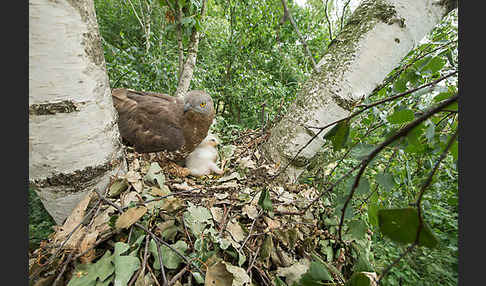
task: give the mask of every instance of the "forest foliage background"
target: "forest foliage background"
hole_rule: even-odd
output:
[[[297,95],[301,85],[312,75],[313,68],[300,39],[290,21],[281,21],[284,14],[281,0],[208,0],[206,16],[201,19],[196,12],[201,2],[194,0],[182,0],[184,15],[182,21],[183,43],[186,48],[193,26],[197,27],[201,34],[196,63],[190,89],[202,89],[210,93],[216,103],[217,119],[215,129],[223,141],[238,137],[239,132],[248,129],[269,128],[286,110]],[[329,144],[301,177],[301,182],[324,189],[350,170],[361,158],[405,124],[411,121],[439,101],[457,94],[458,43],[457,9],[451,13],[421,42],[362,104],[368,104],[437,81],[438,83],[418,90],[398,99],[378,105],[352,119],[343,134],[328,136]],[[177,86],[179,69],[177,33],[174,17],[165,0],[94,0],[111,88],[120,87],[173,94]],[[365,223],[372,233],[372,253],[376,269],[383,269],[395,260],[407,248],[386,238],[378,231],[377,212],[378,208],[402,208],[414,206],[422,186],[451,138],[458,130],[458,110],[456,104],[422,123],[407,136],[395,142],[381,153],[368,168],[360,184],[360,191],[353,200],[354,217]],[[458,278],[457,270],[458,248],[458,195],[457,138],[434,176],[424,195],[422,205],[424,218],[438,240],[438,246],[432,249],[420,247],[402,259],[384,279],[388,285],[456,285]],[[305,6],[288,0],[288,8],[317,63],[328,46],[342,28],[358,1],[327,1],[307,0]],[[33,246],[49,233],[50,223],[42,215],[35,196],[31,193],[30,222],[30,238]],[[349,178],[342,183],[325,199],[339,210],[345,200],[353,178]],[[323,166],[338,166],[330,172],[324,172]]]

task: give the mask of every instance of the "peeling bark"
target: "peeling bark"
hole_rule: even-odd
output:
[[[110,182],[110,176],[119,171],[124,172],[126,168],[116,122],[116,113],[112,102],[111,95],[93,2],[68,0],[64,1],[29,0],[29,182],[37,192],[47,210],[60,225],[87,192],[93,189],[104,190]]]
[[[289,111],[271,131],[270,139],[264,146],[265,157],[281,166],[285,166],[297,153],[318,131],[304,126],[324,126],[349,115],[351,106],[359,100],[369,95],[399,63],[404,56],[425,36],[430,32],[451,9],[450,1],[414,0],[368,0],[362,2],[350,17],[346,25],[332,43],[318,64],[320,72],[314,73],[304,85]],[[295,182],[307,165],[324,143],[321,135],[305,148],[287,169],[280,179]],[[322,132],[323,136],[333,126]]]

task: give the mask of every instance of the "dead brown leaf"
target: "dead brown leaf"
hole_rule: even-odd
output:
[[[96,230],[94,230],[93,229],[86,233],[86,234],[80,245],[79,252],[82,253],[86,251],[90,248],[95,245],[99,232]],[[88,263],[93,261],[96,257],[96,252],[94,248],[79,258],[84,263]]]
[[[144,206],[140,206],[136,207],[133,207],[129,209],[125,212],[119,217],[118,218],[114,226],[118,229],[127,228],[136,222],[147,212],[147,208]]]

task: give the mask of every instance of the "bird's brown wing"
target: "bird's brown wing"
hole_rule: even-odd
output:
[[[173,151],[178,149],[185,143],[182,128],[183,103],[181,99],[162,94],[156,95],[124,89],[115,89],[112,93],[114,104],[118,112],[119,116],[118,124],[121,136],[135,146],[135,150],[142,153],[151,152],[156,152],[164,150]]]

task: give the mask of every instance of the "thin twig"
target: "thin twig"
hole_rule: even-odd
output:
[[[155,235],[153,233],[149,233],[156,244],[158,255],[160,268],[161,270],[163,281],[163,286],[167,286],[168,282],[166,276],[164,266],[162,259],[162,255],[160,247],[160,244],[156,239]]]
[[[176,283],[179,278],[181,278],[183,274],[184,274],[189,270],[189,266],[186,266],[182,269],[169,281],[168,286],[170,286]]]
[[[329,18],[328,11],[328,0],[326,0],[324,4],[325,10],[325,16],[328,24],[329,38],[330,43],[333,39],[332,32],[332,24]]]
[[[292,16],[292,15],[288,9],[286,0],[281,0],[283,7],[285,13],[287,14],[290,21],[298,36],[304,47],[304,49],[311,62],[313,70],[317,73],[319,72],[319,68],[318,68],[307,44],[306,41],[300,32],[297,25],[294,20]]]
[[[350,4],[351,0],[348,0],[343,7],[341,18],[340,25],[340,30],[342,30],[344,25],[345,12],[348,5]]]
[[[260,209],[260,210],[257,216],[253,221],[249,231],[248,234],[248,235],[243,242],[240,248],[239,247],[239,252],[241,252],[246,243],[251,235],[251,233],[255,224],[255,223],[259,218],[261,215],[263,211],[263,209]]]
[[[141,267],[138,272],[131,280],[128,284],[127,286],[131,286],[138,278],[141,274],[143,280],[145,275],[145,270],[148,258],[148,249],[149,239],[149,235],[145,235],[144,258],[143,256],[142,269]]]

